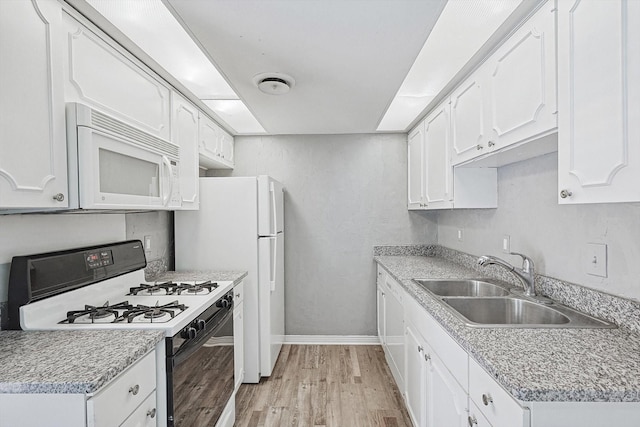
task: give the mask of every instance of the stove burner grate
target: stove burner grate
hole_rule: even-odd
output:
[[[137,295],[140,293],[150,295],[158,294],[167,295],[171,295],[176,293],[176,290],[179,285],[171,281],[166,282],[151,284],[146,284],[142,283],[138,286],[130,288],[130,292],[126,295]]]
[[[179,295],[185,292],[188,294],[194,294],[203,293],[205,290],[208,293],[213,292],[211,291],[219,286],[217,282],[212,282],[209,280],[204,282],[191,284],[187,283],[181,283],[176,287],[176,291]]]
[[[119,317],[119,311],[132,309],[134,307],[126,301],[111,305],[110,306],[108,300],[103,306],[97,306],[85,305],[85,310],[76,310],[67,312],[67,318],[58,323],[74,323],[78,318],[86,317],[91,320],[91,323],[95,323],[96,320],[102,319],[113,316],[113,322],[116,322]]]
[[[150,323],[154,323],[154,319],[160,319],[168,315],[171,319],[177,314],[183,311],[188,307],[183,304],[179,304],[177,300],[170,303],[161,305],[157,302],[155,306],[148,306],[140,304],[124,312],[118,321],[122,321],[126,320],[128,323],[132,323],[137,318],[141,315],[144,319],[148,319]]]

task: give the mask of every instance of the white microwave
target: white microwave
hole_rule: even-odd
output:
[[[78,103],[68,103],[67,108],[67,124],[69,179],[69,203],[71,208],[118,210],[137,209],[168,210],[180,208],[181,200],[179,189],[179,146],[147,133],[86,105]]]

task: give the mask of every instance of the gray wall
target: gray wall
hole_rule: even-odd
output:
[[[231,172],[215,171],[216,176],[247,176],[267,174],[282,182],[286,188],[285,211],[286,333],[290,335],[376,335],[375,268],[372,259],[372,246],[383,244],[435,243],[437,230],[436,213],[409,213],[406,207],[406,135],[307,135],[297,136],[237,137],[235,144],[236,168]]]
[[[511,235],[511,250],[529,255],[535,260],[538,273],[640,301],[640,203],[572,205],[557,205],[557,152],[548,155],[502,167],[498,171],[498,209],[447,211],[440,212],[438,218],[438,242],[442,245],[477,255],[493,254],[517,264],[519,258],[502,253],[501,248],[502,234]],[[584,265],[590,261],[585,251],[588,242],[608,244],[608,278],[600,278],[586,274]],[[458,242],[456,232],[458,228],[463,228],[463,242]]]
[[[145,256],[147,261],[146,276],[146,280],[154,280],[156,275],[174,268],[174,263],[173,212],[165,211],[152,211],[154,212],[130,213],[125,215],[126,221],[126,239],[140,239],[144,244],[144,236],[151,236],[151,244],[149,249],[145,248]]]

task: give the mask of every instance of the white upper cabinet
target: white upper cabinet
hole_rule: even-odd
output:
[[[456,208],[497,208],[497,174],[495,168],[455,168],[450,164],[454,149],[451,143],[453,121],[451,113],[454,103],[447,100],[435,109],[408,134],[408,210],[426,210]]]
[[[450,124],[449,105],[448,101],[438,106],[431,114],[410,132],[408,139],[408,206],[409,210],[418,209],[432,209],[449,208],[453,206],[452,197],[452,170],[450,164],[449,146],[450,140]]]
[[[486,83],[482,78],[482,73],[476,72],[463,82],[451,95],[451,119],[452,131],[451,156],[453,164],[461,163],[484,153],[488,142],[486,114],[484,110],[484,100],[486,92]]]
[[[532,142],[557,130],[556,83],[555,15],[554,2],[549,1],[518,29],[473,73],[451,94],[452,136],[452,163],[456,165],[502,150],[517,143]],[[555,145],[550,148],[549,144],[540,144],[538,151],[527,148],[527,156],[531,157],[555,150]]]
[[[179,178],[180,186],[181,210],[197,210],[199,207],[199,182],[198,147],[199,117],[199,110],[176,92],[172,92],[172,141],[180,147]]]
[[[425,163],[424,150],[425,138],[424,133],[425,125],[423,121],[411,131],[408,136],[408,209],[422,209],[426,208],[425,197]]]
[[[559,122],[558,143],[559,203],[640,202],[640,58],[640,2],[634,0],[586,1],[565,0],[558,3],[558,86]]]
[[[497,150],[518,142],[530,140],[557,130],[556,88],[555,7],[554,1],[549,1],[526,22],[490,57],[485,66],[488,79],[486,99],[488,103],[485,109],[491,119],[489,141],[496,143],[488,149]]]
[[[426,119],[424,123],[424,147],[426,171],[425,201],[429,209],[449,208],[453,206],[453,201],[452,168],[450,164],[450,124],[449,103],[447,102],[442,104],[431,113]]]
[[[62,51],[64,44],[64,36],[61,23],[62,13],[60,4],[56,0],[20,1],[5,1],[0,2],[0,208],[59,208],[68,206],[68,194],[65,119],[62,72]]]
[[[200,118],[199,151],[200,167],[207,169],[232,169],[234,165],[234,142],[233,137],[207,116],[201,113]]]
[[[171,115],[170,102],[170,92],[167,86],[137,65],[133,58],[129,58],[86,27],[65,13],[64,19],[67,41],[64,61],[65,75],[65,97],[67,102],[77,102],[87,104],[164,140],[170,140],[171,136],[170,119]]]

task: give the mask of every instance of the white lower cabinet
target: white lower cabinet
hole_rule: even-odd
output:
[[[377,281],[378,285],[377,316],[378,331],[380,342],[384,350],[385,356],[393,376],[400,390],[404,390],[405,358],[404,317],[404,307],[403,302],[404,296],[404,292],[399,284],[385,271],[380,267],[378,267],[378,277]]]
[[[243,301],[244,295],[243,283],[242,282],[234,287],[234,298],[233,321],[234,347],[234,376],[235,384],[234,388],[236,393],[244,378],[244,326],[243,321],[244,317],[243,313],[244,307]]]
[[[25,427],[112,427],[116,426],[133,427],[149,427],[158,425],[158,412],[156,390],[156,351],[151,351],[123,372],[93,395],[83,394],[0,394],[0,427]]]
[[[501,386],[497,384],[487,372],[474,360],[469,358],[469,398],[493,427],[501,426],[520,427],[525,427],[529,426],[529,410],[523,407],[506,392]]]
[[[415,427],[437,427],[442,426],[461,427],[467,425],[468,420],[467,399],[467,355],[436,323],[413,299],[407,296],[405,307],[405,339],[406,365],[405,398],[408,412]],[[449,363],[442,362],[446,358]]]

